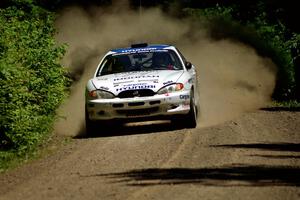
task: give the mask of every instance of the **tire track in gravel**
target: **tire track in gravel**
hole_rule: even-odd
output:
[[[183,151],[187,144],[191,142],[192,135],[192,131],[189,129],[184,131],[184,138],[182,142],[183,143],[180,143],[178,147],[174,153],[163,163],[158,167],[163,168],[167,167],[173,162],[174,162]],[[128,197],[126,199],[130,200],[133,199],[137,199],[149,190],[149,188],[145,187],[140,189],[139,189]]]
[[[72,194],[77,194],[79,199],[84,193],[87,200],[95,189],[99,193],[108,195],[117,194],[126,196],[128,189],[121,188],[119,184],[113,184],[108,192],[106,179],[101,178],[101,174],[108,173],[112,173],[125,170],[129,170],[147,166],[152,167],[158,167],[168,159],[170,155],[177,151],[178,146],[183,142],[185,137],[183,129],[175,132],[166,131],[155,133],[150,133],[139,135],[123,135],[119,133],[117,136],[111,135],[104,137],[84,139],[80,139],[76,141],[76,148],[72,152],[68,151],[63,159],[49,165],[49,169],[39,174],[31,174],[31,178],[16,186],[6,194],[0,197],[3,199],[46,199],[50,197],[60,199],[63,195],[65,200],[71,198]],[[134,191],[137,189],[133,188],[129,190]],[[79,190],[83,194],[78,194]],[[159,151],[162,147],[165,149]]]
[[[296,159],[299,148],[290,152],[276,150],[272,152],[272,146],[282,146],[289,149],[288,144],[295,146],[300,143],[300,138],[297,134],[300,130],[295,126],[300,120],[299,113],[284,113],[280,114],[281,118],[274,113],[261,112],[247,114],[235,120],[219,125],[212,127],[200,129],[194,129],[191,136],[183,145],[178,148],[183,150],[172,155],[170,159],[160,167],[155,169],[151,172],[147,172],[147,168],[140,172],[140,178],[138,172],[132,172],[138,176],[136,181],[134,177],[126,183],[128,188],[132,184],[142,188],[126,199],[229,199],[272,199],[298,199],[300,195],[300,190],[292,185],[297,180],[291,176],[292,170],[300,170],[300,161]],[[238,180],[226,180],[220,181],[208,178],[213,174],[208,174],[207,180],[202,178],[203,183],[197,181],[190,183],[184,181],[185,174],[179,175],[182,179],[182,184],[177,184],[181,179],[176,180],[172,179],[173,173],[177,169],[189,169],[200,170],[221,169],[215,171],[216,175],[221,171],[230,173],[230,171],[239,167],[244,167],[245,172],[250,177],[253,169],[257,168],[257,175],[244,180],[238,178],[241,171],[237,170],[235,175]],[[272,170],[272,167],[285,169],[287,183],[291,178],[291,185],[276,187],[276,179],[285,176],[278,171],[270,176],[268,171],[262,173],[260,168]],[[238,145],[229,148],[221,147],[225,144],[241,144],[241,147],[251,144],[248,149],[239,148]],[[263,182],[265,176],[274,179],[273,183]],[[252,148],[257,142],[261,148],[266,147],[265,151],[258,148]],[[160,173],[162,179],[147,179],[147,177],[156,176],[160,177]],[[280,157],[283,153],[287,157],[284,159]],[[290,167],[291,172],[287,172]],[[259,155],[267,155],[260,157]],[[287,121],[290,118],[291,122]],[[269,151],[266,150],[270,147]]]
[[[15,171],[10,178],[0,176],[0,183],[4,184],[30,173],[24,179],[9,190],[1,190],[0,200],[46,199],[70,199],[74,200],[85,199],[200,199],[298,199],[299,189],[292,185],[284,185],[278,186],[276,182],[264,182],[264,177],[261,173],[261,168],[287,166],[296,172],[300,165],[298,157],[300,151],[295,145],[300,143],[299,133],[300,113],[272,113],[260,111],[255,113],[246,114],[234,120],[211,127],[191,129],[172,130],[171,127],[162,125],[138,126],[126,131],[117,131],[101,137],[77,139],[61,153],[40,161],[42,164],[29,166],[25,170]],[[244,180],[237,177],[244,171],[234,170],[239,166],[245,166],[257,168],[257,177],[251,176]],[[238,179],[220,180],[213,175],[229,175],[232,169]],[[284,151],[279,149],[272,151],[274,144],[290,149],[289,144],[295,143],[294,151]],[[273,174],[271,178],[276,180],[282,176],[290,177],[296,183],[287,170],[283,168],[284,174]],[[146,178],[153,174],[148,174],[147,169],[155,169],[157,178],[150,180]],[[211,171],[206,178],[198,177],[204,171]],[[258,142],[260,148],[266,148],[266,150],[251,147]],[[130,174],[136,170],[142,170],[142,174]],[[176,170],[183,170],[187,174],[176,174]],[[283,158],[275,156],[291,156],[291,158]],[[196,169],[195,178],[191,177]],[[286,183],[291,184],[287,178]]]
[[[174,167],[179,168],[189,167],[187,168],[199,167],[199,163],[201,167],[208,167],[213,165],[217,162],[220,166],[220,163],[233,163],[236,157],[234,150],[229,153],[223,153],[211,151],[208,146],[212,144],[212,143],[217,144],[223,142],[214,137],[211,134],[214,134],[214,130],[219,128],[208,127],[210,128],[199,128],[199,127],[195,129],[186,129],[184,135],[185,136],[183,141],[178,147],[176,151],[163,163],[157,168],[162,169],[170,169]],[[143,187],[132,194],[126,198],[127,200],[132,199],[143,199],[143,197],[152,194],[159,193],[163,193],[163,189],[154,186],[152,187]],[[200,164],[199,162],[194,163],[191,161],[195,159],[199,160],[200,159],[205,162]],[[210,134],[203,137],[202,132],[207,132]],[[195,149],[200,146],[201,151],[195,151]],[[200,156],[200,158],[194,156],[195,153]]]

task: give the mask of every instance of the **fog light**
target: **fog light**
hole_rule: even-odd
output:
[[[179,105],[173,104],[171,105],[169,105],[169,109],[174,109],[178,107],[179,107]]]

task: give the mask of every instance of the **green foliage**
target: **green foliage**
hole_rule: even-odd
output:
[[[252,26],[257,32],[259,36],[266,44],[267,48],[271,50],[271,54],[269,54],[278,67],[278,79],[276,88],[275,92],[275,96],[279,99],[290,99],[294,97],[296,87],[295,76],[295,63],[296,57],[292,54],[293,49],[298,48],[297,45],[300,41],[300,35],[295,33],[290,33],[283,24],[278,21],[277,23],[272,23],[268,20],[266,12],[262,11],[253,21],[248,22],[248,26]],[[287,36],[289,34],[292,36]]]
[[[288,101],[283,101],[277,102],[279,101],[274,101],[271,106],[272,107],[279,107],[286,108],[290,110],[297,109],[299,110],[300,108],[300,102],[296,100],[290,100]]]
[[[295,98],[297,92],[296,89],[296,75],[295,71],[296,67],[295,62],[299,58],[300,38],[300,34],[292,33],[279,21],[270,21],[267,14],[264,10],[264,5],[262,4],[257,5],[258,10],[253,11],[254,12],[248,15],[253,16],[246,19],[241,17],[241,10],[237,6],[223,7],[217,5],[216,7],[201,9],[197,9],[185,8],[184,11],[188,15],[204,21],[211,31],[211,35],[216,39],[230,38],[238,40],[248,44],[254,47],[260,55],[270,57],[277,66],[278,68],[276,87],[273,96],[276,100],[286,100]]]
[[[54,38],[55,30],[53,27],[54,18],[54,14],[33,5],[25,8],[10,7],[0,10],[0,103],[1,120],[0,125],[0,160],[5,160],[3,150],[13,152],[21,155],[35,148],[39,143],[49,132],[51,128],[55,114],[55,110],[65,97],[67,93],[66,88],[68,81],[65,75],[65,70],[59,63],[65,51],[64,47],[57,45]],[[34,1],[28,0],[16,0],[16,2],[26,2],[31,3]]]
[[[184,8],[183,11],[189,15],[190,15],[197,18],[204,18],[207,20],[214,20],[218,18],[222,18],[228,20],[232,20],[232,13],[234,9],[233,7],[222,7],[217,4],[215,7],[202,9]]]

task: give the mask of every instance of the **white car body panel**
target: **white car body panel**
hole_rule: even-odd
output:
[[[131,119],[149,117],[170,117],[176,115],[186,115],[190,110],[190,102],[191,88],[195,91],[197,90],[196,72],[193,65],[190,70],[186,69],[183,59],[174,47],[166,45],[158,48],[165,49],[169,49],[175,52],[183,66],[183,70],[164,70],[142,71],[135,71],[97,76],[97,72],[100,70],[101,64],[106,56],[115,54],[116,52],[112,51],[108,52],[100,62],[93,78],[88,81],[86,89],[86,110],[88,118],[93,121],[98,120],[127,119]],[[182,90],[170,93],[162,94],[156,93],[162,88],[176,83],[182,83],[184,87]],[[89,93],[94,90],[105,91],[114,95],[116,97],[107,99],[99,98],[90,98]],[[140,49],[119,49],[117,53],[132,51],[155,50],[155,47],[150,46]],[[127,91],[136,93],[134,97],[120,98],[120,94]],[[139,92],[142,90],[150,90],[154,93],[149,96],[140,96]],[[196,94],[194,98],[199,98]]]

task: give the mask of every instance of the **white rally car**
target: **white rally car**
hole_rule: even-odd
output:
[[[115,49],[108,52],[103,58],[98,66],[93,78],[88,81],[86,88],[86,97],[85,110],[87,135],[94,128],[97,123],[109,120],[120,120],[125,121],[130,120],[136,120],[159,119],[166,118],[190,128],[196,127],[197,123],[197,105],[198,99],[197,90],[196,71],[194,66],[184,58],[177,48],[167,45],[149,45],[144,43],[133,45],[129,48]]]

